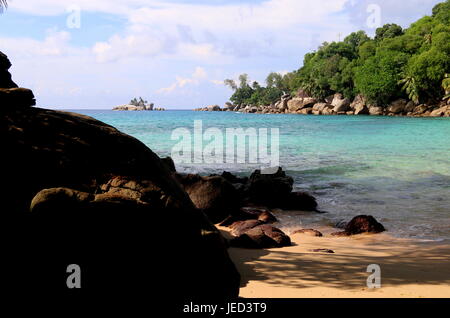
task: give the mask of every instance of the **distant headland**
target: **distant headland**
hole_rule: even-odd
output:
[[[316,50],[305,55],[303,64],[299,69],[286,73],[272,72],[267,76],[265,86],[250,80],[247,74],[240,74],[238,81],[227,79],[223,83],[232,89],[233,93],[225,107],[212,106],[196,110],[209,111],[230,111],[248,113],[283,113],[310,115],[372,115],[424,117],[450,117],[450,0],[438,4],[433,8],[431,16],[425,16],[413,23],[406,29],[396,24],[386,24],[376,30],[374,37],[369,37],[364,30],[352,33],[339,42],[325,42]]]

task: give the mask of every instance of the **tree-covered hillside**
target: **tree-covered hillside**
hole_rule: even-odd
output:
[[[316,51],[305,55],[303,67],[283,76],[273,72],[267,77],[265,88],[256,82],[250,84],[246,74],[240,75],[239,84],[230,79],[224,82],[233,89],[234,93],[230,100],[235,104],[269,105],[286,93],[295,93],[300,89],[313,97],[322,99],[338,92],[351,99],[361,93],[369,102],[384,105],[400,97],[408,98],[416,103],[424,102],[428,103],[436,102],[449,97],[450,83],[450,0],[446,0],[434,7],[431,16],[426,16],[414,23],[407,29],[395,24],[388,24],[376,30],[375,38],[371,38],[363,31],[352,33],[341,42],[325,43]]]

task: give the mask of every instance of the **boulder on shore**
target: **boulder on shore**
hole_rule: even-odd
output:
[[[383,225],[376,220],[373,216],[364,215],[360,215],[352,219],[345,227],[344,231],[331,234],[334,236],[348,236],[366,233],[370,233],[375,234],[380,233],[386,231]]]
[[[234,238],[230,241],[230,245],[234,247],[253,249],[270,248],[279,248],[293,245],[292,244],[290,238],[284,232],[277,228],[270,225],[264,224],[252,228],[248,230],[244,233],[239,236]]]
[[[335,94],[332,102],[331,103],[332,106],[334,106],[333,112],[336,113],[345,112],[349,110],[350,110],[350,106],[351,102],[350,101],[348,98],[344,98],[342,94],[336,93],[338,94]]]

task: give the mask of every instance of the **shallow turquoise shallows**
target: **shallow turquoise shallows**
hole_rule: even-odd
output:
[[[280,164],[295,180],[295,189],[309,191],[318,198],[321,210],[328,211],[323,215],[295,218],[290,222],[304,226],[319,224],[326,225],[361,214],[371,214],[384,224],[393,235],[400,237],[437,240],[450,239],[450,118],[412,118],[357,116],[317,116],[240,114],[234,113],[178,111],[154,112],[120,112],[93,110],[77,111],[112,125],[122,131],[139,139],[160,156],[170,155],[178,140],[170,140],[174,129],[184,127],[193,132],[194,120],[202,120],[204,130],[213,127],[218,128],[225,133],[225,128],[280,128]],[[260,166],[252,164],[204,164],[177,164],[177,169],[182,172],[196,172],[204,174],[219,173],[226,170],[240,174],[248,174]]]

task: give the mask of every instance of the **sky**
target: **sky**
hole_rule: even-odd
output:
[[[237,79],[239,74],[247,73],[251,79],[263,83],[269,72],[284,73],[298,69],[302,64],[304,54],[314,50],[322,43],[336,41],[357,30],[364,30],[372,36],[376,28],[386,23],[396,23],[406,27],[422,16],[431,14],[431,9],[439,0],[194,0],[9,0],[9,7],[0,17],[0,51],[8,55],[13,65],[10,71],[18,86],[30,88],[34,91],[39,107],[54,109],[110,109],[115,106],[128,103],[132,98],[141,96],[159,107],[170,109],[190,109],[215,104],[223,105],[233,92],[222,84],[225,78]]]

